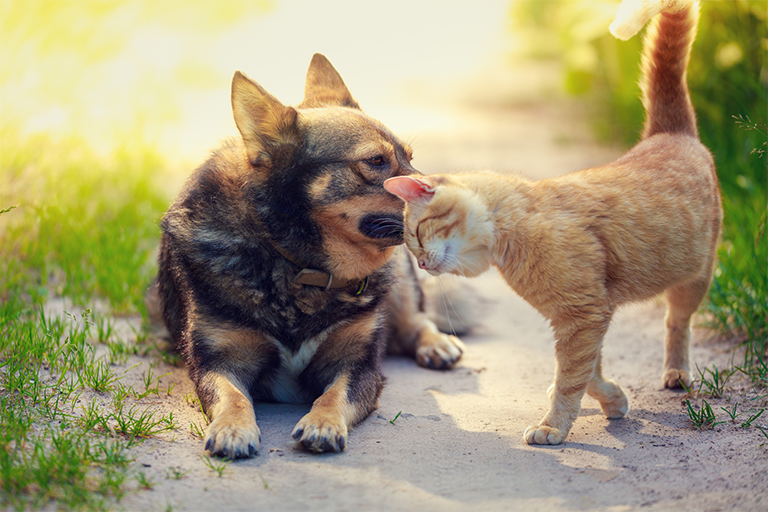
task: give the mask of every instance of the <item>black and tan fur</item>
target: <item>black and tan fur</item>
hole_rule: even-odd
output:
[[[162,317],[173,341],[185,360],[199,397],[211,421],[206,433],[205,446],[211,453],[229,458],[253,456],[261,447],[253,402],[314,403],[310,412],[297,423],[292,435],[303,447],[316,452],[344,450],[348,429],[366,417],[375,407],[384,382],[380,365],[389,338],[392,351],[415,355],[420,365],[447,369],[461,357],[462,345],[457,338],[439,333],[422,309],[410,259],[397,245],[402,244],[402,201],[385,191],[382,185],[386,178],[416,173],[410,163],[411,149],[380,123],[364,114],[327,58],[317,54],[310,63],[303,102],[295,108],[284,105],[245,75],[236,72],[231,86],[234,117],[242,139],[227,141],[194,173],[163,219],[158,275],[147,296],[150,313]],[[292,281],[301,270],[297,262],[354,284],[330,290]],[[360,295],[358,283],[368,276],[368,286]]]

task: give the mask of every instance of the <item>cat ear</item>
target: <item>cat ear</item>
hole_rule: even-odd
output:
[[[418,200],[424,200],[429,201],[433,196],[436,188],[424,180],[416,177],[408,176],[397,176],[386,180],[383,185],[386,190],[407,202],[412,202]]]
[[[354,99],[339,74],[327,58],[321,54],[315,53],[312,59],[307,72],[305,88],[305,97],[300,107],[306,108],[326,106],[342,106],[359,109],[359,105]]]
[[[256,167],[271,167],[275,159],[288,156],[291,148],[297,146],[300,141],[299,131],[297,125],[297,112],[294,108],[284,105],[257,83],[238,71],[233,75],[231,97],[234,119],[243,140],[249,161]]]

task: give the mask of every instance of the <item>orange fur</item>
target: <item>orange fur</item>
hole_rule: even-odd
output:
[[[698,18],[697,4],[690,0],[682,11],[657,15],[645,46],[643,92],[648,111],[646,138],[620,159],[607,165],[537,182],[488,172],[420,177],[397,177],[384,182],[387,189],[406,200],[405,240],[421,267],[434,274],[448,272],[472,277],[496,265],[509,285],[551,322],[556,341],[556,378],[550,391],[551,407],[539,424],[527,428],[524,438],[530,444],[558,444],[564,440],[580,410],[580,401],[585,392],[597,399],[607,417],[620,418],[627,412],[627,398],[615,382],[603,378],[600,356],[602,342],[613,314],[621,304],[648,299],[666,291],[667,311],[663,383],[665,387],[691,386],[688,352],[691,319],[711,282],[722,215],[718,184],[712,157],[696,138],[695,118],[685,84],[685,69]]]

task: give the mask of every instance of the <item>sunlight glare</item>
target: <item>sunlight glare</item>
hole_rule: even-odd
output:
[[[27,135],[42,131],[79,136],[104,156],[128,140],[155,146],[173,162],[197,162],[224,137],[236,135],[229,99],[230,80],[235,70],[242,70],[286,104],[301,102],[305,71],[313,53],[324,53],[340,72],[352,92],[368,113],[381,119],[403,136],[451,121],[433,106],[452,99],[460,81],[501,60],[509,42],[505,29],[508,0],[492,0],[483,2],[422,0],[418,1],[361,2],[352,0],[313,2],[290,0],[257,3],[237,1],[150,2],[145,0],[111,1],[11,0],[2,2],[0,40],[4,71],[0,76],[2,117]]]

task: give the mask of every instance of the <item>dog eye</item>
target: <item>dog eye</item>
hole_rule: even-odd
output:
[[[380,155],[379,155],[372,158],[366,159],[365,162],[369,165],[373,166],[374,167],[380,167],[384,165],[385,163],[384,157]]]

